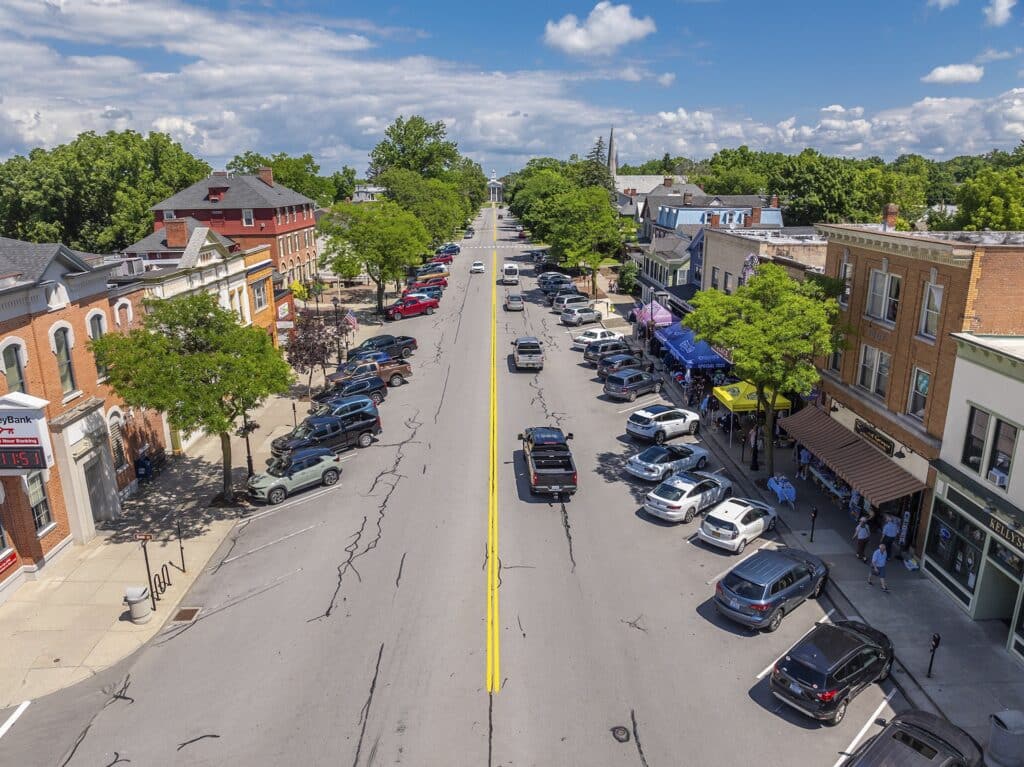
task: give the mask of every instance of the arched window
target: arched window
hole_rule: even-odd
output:
[[[102,337],[106,331],[106,319],[103,313],[98,310],[93,310],[88,317],[88,329],[90,338],[95,341]],[[102,380],[107,377],[107,368],[97,361],[96,366],[98,379]]]
[[[63,393],[68,394],[75,391],[75,381],[71,353],[71,345],[70,332],[68,328],[62,327],[54,331],[53,335],[59,376]]]
[[[26,393],[26,388],[23,363],[23,347],[19,344],[13,343],[8,345],[3,350],[2,359],[8,392]]]
[[[122,431],[122,418],[120,414],[115,412],[111,414],[108,420],[109,435],[113,461],[115,470],[122,468],[127,464],[127,461]]]

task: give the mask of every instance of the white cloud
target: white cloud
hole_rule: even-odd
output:
[[[1016,5],[1017,0],[990,0],[989,4],[983,9],[987,24],[994,26],[1003,26],[1010,20],[1012,8]]]
[[[864,111],[863,107],[856,107],[846,108],[839,104],[833,104],[822,108],[819,110],[824,113],[847,114],[856,117],[862,116]]]
[[[939,8],[939,10],[944,10],[947,8],[954,6],[958,3],[958,0],[928,0],[928,6],[933,6]]]
[[[1020,54],[1020,48],[1014,51],[1006,50],[999,50],[991,48],[987,48],[981,53],[975,57],[974,62],[978,64],[983,64],[998,61],[1011,59]]]
[[[631,7],[625,4],[615,5],[605,0],[596,4],[583,23],[573,14],[568,14],[558,21],[548,21],[545,27],[544,42],[571,55],[606,55],[614,53],[621,46],[643,38],[656,31],[655,22],[649,17],[639,18],[633,17]]]
[[[676,79],[676,74],[669,72],[667,72],[662,74],[657,77],[657,82],[661,85],[665,87],[669,87],[674,83]]]
[[[931,72],[921,78],[921,82],[936,84],[954,84],[975,83],[981,80],[984,74],[984,67],[973,64],[955,64],[951,65],[935,67]]]

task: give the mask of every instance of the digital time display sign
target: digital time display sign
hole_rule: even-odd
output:
[[[0,447],[0,470],[43,470],[47,468],[45,455],[42,447],[6,447]]]

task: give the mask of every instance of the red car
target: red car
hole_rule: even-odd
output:
[[[429,263],[436,263],[449,264],[453,263],[454,257],[451,253],[447,253],[441,254],[435,256],[430,259]]]
[[[397,320],[404,317],[408,317],[423,314],[432,314],[439,306],[439,302],[435,299],[405,297],[397,301],[387,309],[387,314],[390,319]]]
[[[407,288],[410,291],[414,291],[424,287],[439,287],[443,289],[447,288],[448,282],[445,277],[430,277],[419,280],[412,280],[408,283]]]

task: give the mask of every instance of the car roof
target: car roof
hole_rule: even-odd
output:
[[[525,343],[532,344],[536,344],[540,345],[540,341],[536,337],[528,336],[524,336],[516,339],[515,344]]]
[[[786,653],[786,658],[796,660],[821,671],[830,671],[849,657],[852,653],[865,646],[865,638],[856,633],[828,623],[819,623],[804,637]]]
[[[532,429],[531,436],[533,443],[541,445],[548,444],[563,444],[566,440],[564,434],[560,429],[553,427],[536,427]]]
[[[361,384],[369,381],[369,385],[373,387],[382,387],[386,385],[382,379],[378,376],[365,376],[352,379],[350,379],[344,383],[347,386],[355,385],[357,383]]]
[[[368,403],[372,405],[373,401],[366,395],[356,394],[358,395],[349,395],[330,401],[331,405],[334,407],[356,403]]]
[[[287,460],[292,462],[314,456],[329,456],[333,454],[329,448],[317,447],[311,447],[309,448],[303,448],[293,451],[288,455]]]
[[[653,405],[637,411],[636,415],[647,416],[656,416],[675,409],[674,407],[665,405]]]
[[[893,744],[891,737],[883,737],[894,728],[909,725],[914,735],[920,737],[926,733],[930,741],[940,741],[946,746],[950,746],[968,759],[968,764],[981,764],[982,751],[978,743],[965,731],[943,718],[925,711],[912,710],[901,713],[894,717],[867,753],[878,756],[887,753],[885,747],[877,748],[873,747],[881,740],[888,743],[890,748],[896,749],[897,744]],[[900,753],[905,756],[907,750],[905,746],[900,745]],[[922,764],[927,763],[922,759]]]
[[[624,354],[616,354],[606,357],[602,362],[602,364],[615,363],[629,361],[634,361],[638,359],[635,355],[622,353]]]
[[[695,472],[677,472],[664,481],[678,489],[687,489],[707,479],[707,477]]]
[[[339,423],[340,419],[334,416],[328,415],[322,416],[309,416],[306,420],[309,425],[314,426]]]
[[[716,517],[728,521],[735,521],[752,508],[768,508],[766,504],[755,502],[742,498],[730,498],[720,503],[712,509],[710,513]]]
[[[761,549],[748,559],[738,564],[732,571],[746,580],[766,587],[788,571],[798,562],[806,558],[813,558],[813,555],[805,554],[798,556],[787,548],[778,549]]]

